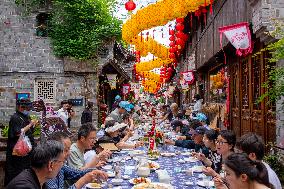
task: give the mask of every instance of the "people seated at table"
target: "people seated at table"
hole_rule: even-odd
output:
[[[170,139],[166,139],[165,142],[167,144],[174,145],[178,147],[181,147],[190,149],[194,149],[195,147],[194,141],[193,140],[192,135],[191,133],[198,127],[201,126],[200,122],[198,121],[193,121],[190,123],[189,130],[190,131],[192,132],[188,132],[187,136],[177,136],[175,141]],[[183,139],[185,138],[186,140]]]
[[[116,121],[114,122],[122,123],[123,121],[123,116],[126,112],[130,112],[131,111],[130,104],[128,101],[120,101],[117,108],[111,112],[109,116],[107,117],[111,117]]]
[[[230,154],[234,153],[234,149],[236,142],[236,136],[234,132],[230,130],[221,130],[219,133],[219,134],[216,141],[216,145],[217,153],[221,155],[223,162]],[[204,174],[215,177],[218,176],[218,173],[214,171],[211,167],[206,167],[203,171]]]
[[[211,129],[207,124],[208,120],[207,116],[205,114],[201,113],[197,113],[195,118],[194,116],[192,119],[194,119],[199,120],[202,126],[209,130]]]
[[[223,181],[221,178],[217,177],[214,178],[214,182],[216,189],[223,189],[227,188],[234,189],[266,189],[273,188],[273,186],[269,183],[267,170],[263,163],[259,161],[254,161],[249,158],[246,153],[233,153],[228,156],[224,162],[224,166],[225,178]],[[225,185],[226,182],[228,186]]]
[[[256,161],[262,162],[265,166],[268,172],[269,180],[269,181],[274,187],[274,189],[282,189],[280,181],[277,175],[271,168],[268,164],[263,161],[263,158],[265,154],[265,145],[263,139],[258,135],[254,133],[248,133],[243,135],[242,135],[236,144],[235,151],[236,152],[240,153],[241,152],[246,153],[251,160]]]
[[[60,142],[51,140],[38,145],[32,152],[31,157],[31,168],[25,169],[10,182],[6,187],[6,189],[46,189],[46,181],[55,177],[58,173],[64,163],[64,145]]]
[[[209,154],[207,159],[204,154],[200,153],[195,153],[194,156],[195,156],[200,160],[201,160],[206,167],[210,167],[217,173],[219,173],[221,171],[222,167],[222,160],[221,155],[217,153],[216,146],[216,142],[218,135],[218,131],[213,129],[205,131],[203,138],[203,142],[205,146],[209,149]]]
[[[187,120],[183,120],[182,123],[183,123],[182,134],[181,136],[177,136],[176,139],[179,140],[191,140],[192,138],[191,139],[191,134],[189,134],[190,128],[194,129],[193,130],[200,126],[202,126],[200,122],[198,121],[200,120],[191,120],[188,122]]]
[[[119,124],[120,123],[115,123],[112,125],[107,125],[109,126],[105,129],[105,133],[104,136],[99,139],[97,143],[99,144],[102,143],[114,143],[118,149],[131,149],[139,147],[144,145],[144,143],[140,141],[132,144],[127,143],[126,141],[132,136],[133,136],[133,131],[129,130],[128,131],[128,132],[124,134],[123,139],[122,136],[124,130],[129,126],[123,123]]]
[[[50,136],[49,140],[54,140],[60,142],[64,145],[64,159],[65,163],[55,178],[48,180],[46,184],[48,189],[53,189],[66,188],[63,183],[71,180],[71,181],[75,180],[75,183],[70,185],[67,189],[79,189],[83,187],[86,184],[93,181],[95,179],[93,178],[105,180],[107,178],[107,174],[104,172],[99,170],[95,170],[91,171],[90,169],[82,170],[76,169],[71,167],[66,164],[66,162],[70,154],[71,141],[69,137],[66,133],[62,132],[55,132]]]
[[[84,159],[84,154],[86,150],[91,150],[95,143],[96,139],[96,129],[92,124],[88,123],[83,126],[80,127],[78,131],[78,137],[76,142],[71,145],[70,151],[71,151],[67,161],[69,166],[70,166],[77,169],[84,170],[89,168],[93,168],[102,166],[106,160],[110,155],[110,151],[104,151],[99,154],[98,155],[93,157],[93,158],[90,162],[86,163]]]

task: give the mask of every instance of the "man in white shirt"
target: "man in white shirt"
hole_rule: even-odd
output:
[[[68,124],[68,121],[69,115],[67,110],[69,107],[68,101],[67,100],[63,100],[61,103],[61,108],[57,111],[58,113],[58,117],[59,117],[63,120],[67,127]]]

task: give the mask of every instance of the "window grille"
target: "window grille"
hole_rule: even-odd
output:
[[[55,84],[55,80],[53,79],[36,79],[35,82],[35,100],[39,100],[40,99],[44,100],[44,102],[53,103],[55,102],[55,90],[56,92]]]

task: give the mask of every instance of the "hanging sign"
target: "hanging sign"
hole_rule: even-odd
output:
[[[251,35],[249,27],[249,24],[246,22],[242,22],[244,23],[233,24],[235,25],[226,26],[219,28],[220,36],[220,44],[222,49],[222,34],[224,33],[227,38],[236,49],[237,49],[236,54],[239,56],[245,56],[251,53],[252,53],[253,49],[251,39]]]
[[[188,82],[187,82],[184,80],[180,80],[180,83],[182,90],[187,91],[189,89],[189,85]]]
[[[194,76],[193,71],[189,71],[185,72],[182,72],[183,80],[189,84],[192,84],[194,81]]]
[[[123,95],[127,95],[130,91],[130,87],[131,89],[130,84],[123,84],[122,89],[122,93]]]
[[[117,74],[106,74],[108,81],[109,84],[112,90],[115,89],[116,89],[116,82]]]

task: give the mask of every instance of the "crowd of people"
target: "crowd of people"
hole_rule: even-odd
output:
[[[92,123],[92,113],[93,103],[89,102],[81,117],[81,125],[78,129],[76,141],[71,141],[70,135],[63,131],[55,131],[43,142],[36,144],[32,135],[34,125],[36,121],[30,119],[29,112],[32,108],[29,100],[22,99],[17,102],[16,112],[11,118],[9,125],[9,133],[8,137],[5,176],[5,184],[7,189],[29,188],[33,189],[48,188],[52,189],[63,188],[78,189],[95,180],[106,180],[108,176],[101,168],[111,156],[112,152],[102,147],[102,143],[113,143],[117,149],[135,149],[145,145],[143,141],[139,140],[129,142],[135,130],[140,127],[139,121],[153,119],[158,120],[159,125],[167,125],[174,135],[164,139],[164,145],[173,145],[194,150],[193,155],[201,161],[204,166],[203,173],[212,177],[217,189],[240,189],[264,189],[268,188],[281,189],[281,184],[275,172],[263,160],[265,152],[265,145],[261,137],[254,133],[248,133],[242,136],[238,140],[234,132],[230,130],[220,130],[210,127],[208,117],[201,112],[202,100],[199,95],[195,96],[196,104],[192,107],[190,115],[185,115],[184,111],[179,110],[178,104],[173,103],[169,106],[155,102],[151,103],[147,101],[132,103],[123,100],[118,96],[112,108],[103,125],[99,127]],[[32,151],[25,156],[18,156],[13,154],[13,149],[23,131],[32,144]],[[72,118],[73,111],[68,101],[63,101],[59,110],[59,115],[67,126],[70,125],[68,119]],[[154,109],[158,113],[153,113]]]

